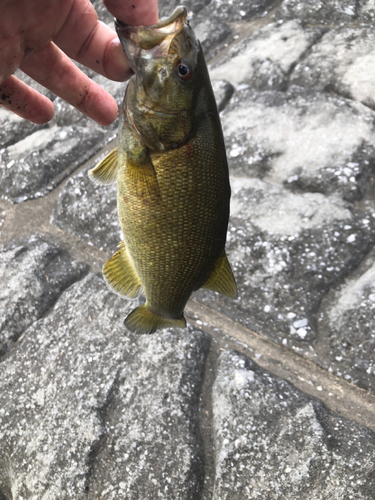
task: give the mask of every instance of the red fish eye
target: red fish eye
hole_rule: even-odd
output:
[[[183,61],[180,61],[178,64],[177,69],[179,77],[185,81],[189,81],[192,78],[193,74],[192,70],[190,66],[190,65]]]

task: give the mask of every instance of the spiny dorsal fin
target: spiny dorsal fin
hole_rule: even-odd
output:
[[[143,334],[153,334],[157,329],[171,327],[178,327],[182,328],[186,327],[186,321],[184,317],[177,319],[166,318],[158,315],[152,312],[148,309],[146,304],[143,304],[132,311],[127,317],[124,322],[125,326],[132,332]]]
[[[103,275],[109,287],[120,295],[129,297],[130,298],[135,298],[139,296],[142,290],[142,285],[129,259],[124,242],[121,242],[119,246],[120,250],[115,253],[106,263],[103,268]]]
[[[237,288],[233,274],[228,260],[226,255],[224,251],[223,252],[218,259],[215,264],[215,266],[209,277],[207,281],[202,287],[218,292],[231,298],[237,298],[238,296]]]
[[[117,174],[118,160],[118,152],[117,147],[110,152],[110,153],[106,155],[104,159],[99,162],[93,169],[89,170],[88,174],[91,180],[97,183],[102,184],[110,184],[115,182]]]

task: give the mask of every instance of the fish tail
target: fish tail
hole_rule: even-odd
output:
[[[178,327],[182,328],[186,327],[186,321],[183,315],[180,319],[173,319],[160,316],[154,313],[147,308],[146,304],[143,304],[132,311],[127,317],[124,322],[125,326],[132,332],[143,334],[153,334],[157,329],[171,327]]]

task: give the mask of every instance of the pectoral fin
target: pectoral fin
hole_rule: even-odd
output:
[[[115,182],[117,174],[118,160],[118,151],[116,147],[102,160],[92,169],[88,173],[90,179],[97,183],[102,184],[110,184]]]
[[[207,281],[202,287],[218,292],[231,298],[237,298],[238,296],[237,288],[233,274],[228,260],[226,255],[224,251],[223,252],[218,259],[215,264],[215,266],[209,277]]]
[[[132,332],[143,334],[153,334],[157,329],[171,327],[178,327],[182,328],[186,327],[186,321],[183,316],[179,319],[166,318],[158,315],[149,310],[146,304],[144,304],[133,310],[127,317],[124,322],[125,326]]]
[[[115,253],[106,263],[103,268],[103,275],[109,287],[120,295],[129,297],[130,298],[135,298],[139,296],[142,290],[142,285],[129,259],[124,242],[120,242],[120,250]]]

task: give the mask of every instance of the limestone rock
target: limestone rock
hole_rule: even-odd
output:
[[[328,412],[320,402],[309,397],[285,381],[260,368],[247,357],[233,351],[226,351],[220,357],[217,376],[213,389],[214,430],[216,447],[216,476],[213,500],[230,500],[250,498],[254,500],[281,498],[308,500],[319,500],[323,498],[334,500],[351,499],[372,500],[375,487],[373,464],[375,457],[375,436],[367,429]]]
[[[35,236],[13,240],[0,247],[0,281],[2,285],[0,289],[0,355],[4,354],[18,339],[28,326],[43,316],[54,304],[62,292],[74,282],[81,279],[89,267],[81,262],[72,261],[68,255],[57,246]]]
[[[193,18],[191,25],[202,46],[203,51],[206,61],[208,61],[222,48],[224,41],[228,40],[231,34],[231,29],[225,22],[215,17],[208,17],[198,15]]]
[[[319,317],[320,334],[317,349],[319,350],[321,362],[323,366],[339,376],[368,390],[375,392],[375,363],[374,358],[375,336],[375,260],[373,254],[356,273],[348,278],[338,289],[333,292],[326,309]]]
[[[192,330],[164,330],[152,336],[130,336],[123,325],[123,319],[135,304],[120,298],[108,290],[100,277],[90,275],[65,291],[49,315],[28,328],[12,353],[0,366],[0,497],[5,498],[55,498],[79,500],[85,498],[142,498],[191,499],[200,488],[202,469],[200,445],[196,435],[196,407],[202,379],[208,339],[204,333]]]
[[[230,81],[235,87],[246,84],[255,89],[264,90],[283,87],[289,73],[302,56],[321,34],[321,29],[304,29],[299,22],[292,20],[284,23],[270,24],[256,31],[239,43],[233,44],[228,52],[215,63],[210,73],[212,78],[217,79],[223,78]]]
[[[212,86],[214,93],[219,112],[223,110],[226,106],[232,97],[234,92],[234,88],[228,81],[224,80],[212,80]]]
[[[230,1],[216,0],[212,0],[200,13],[208,17],[214,15],[227,22],[245,21],[255,17],[259,17],[267,14],[271,10],[274,0],[254,0],[250,1],[244,0],[234,0]]]
[[[375,108],[375,51],[374,47],[375,37],[373,28],[366,27],[360,28],[340,27],[325,34],[320,42],[313,47],[310,54],[301,62],[297,65],[291,77],[291,84],[314,88],[318,90],[328,90],[365,104],[373,109]]]
[[[23,139],[3,150],[0,160],[0,196],[17,203],[30,199],[41,197],[48,193],[79,166],[96,153],[105,143],[105,133],[99,129],[78,126],[74,125],[61,128],[55,124],[45,129],[40,129]]]
[[[276,12],[276,17],[280,19],[286,19],[297,18],[305,22],[329,24],[335,24],[354,21],[356,17],[357,3],[355,0],[302,0],[284,0],[279,8]]]
[[[116,184],[110,185],[100,185],[96,184],[90,180],[86,171],[77,174],[69,180],[64,188],[61,192],[55,204],[52,216],[52,223],[58,227],[67,231],[77,236],[92,245],[94,245],[111,253],[115,252],[122,238],[117,212],[117,198],[116,193],[117,188]]]
[[[361,104],[322,93],[293,87],[287,92],[268,91],[259,93],[247,88],[236,93],[222,116],[222,124],[227,147],[230,170],[235,175],[257,176],[292,189],[330,194],[336,192],[349,201],[361,199],[365,195],[375,158],[373,113]]]
[[[247,178],[232,178],[231,221],[228,236],[227,253],[234,270],[240,297],[235,301],[204,290],[198,292],[197,297],[228,315],[278,342],[298,349],[311,343],[317,336],[316,315],[323,297],[335,285],[342,282],[367,254],[375,243],[375,218],[365,213],[348,209],[346,203],[336,197],[326,197],[319,193],[289,193],[283,189],[255,179]]]

